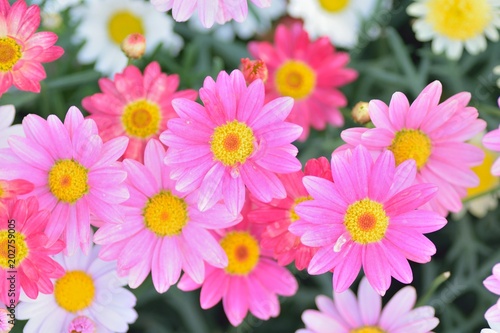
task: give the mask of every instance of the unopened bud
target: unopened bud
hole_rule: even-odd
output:
[[[240,68],[245,78],[247,85],[248,85],[257,79],[261,79],[265,83],[268,77],[268,72],[266,64],[261,60],[251,60],[247,58],[242,58]]]
[[[72,320],[68,329],[68,333],[95,333],[96,331],[96,327],[93,321],[87,317],[85,316],[78,316]]]
[[[145,51],[146,47],[146,39],[142,34],[138,33],[132,33],[125,38],[121,44],[121,48],[127,57],[131,59],[140,59],[143,55]]]
[[[354,107],[351,114],[354,121],[358,123],[363,125],[368,123],[371,119],[368,110],[368,103],[366,102],[358,102]]]
[[[14,315],[4,308],[0,308],[0,332],[10,332],[13,326],[14,319]]]

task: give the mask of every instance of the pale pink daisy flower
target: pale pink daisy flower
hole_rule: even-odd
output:
[[[12,125],[14,121],[15,117],[15,109],[14,105],[6,105],[4,106],[0,106],[0,148],[8,147],[7,139],[12,135],[24,136],[24,132],[23,132],[21,124]]]
[[[248,0],[150,0],[158,11],[167,11],[172,9],[172,15],[175,21],[182,22],[187,21],[197,10],[202,25],[206,28],[212,27],[215,22],[222,24],[232,19],[238,22],[243,22],[246,18],[248,14]],[[251,2],[260,8],[270,7],[272,0],[251,0]]]
[[[493,268],[492,272],[493,274],[485,279],[483,282],[484,285],[488,290],[497,295],[500,295],[500,264],[496,264]],[[485,318],[488,322],[489,326],[496,331],[500,331],[500,298],[496,303],[488,309],[485,314]]]
[[[63,275],[63,268],[50,257],[62,251],[65,247],[64,243],[60,240],[48,247],[44,230],[49,218],[49,211],[40,209],[36,197],[31,197],[26,200],[7,200],[0,207],[0,300],[6,304],[18,302],[21,290],[31,299],[35,299],[39,293],[48,294],[53,292],[52,278],[57,278]],[[11,288],[13,282],[16,288]]]
[[[269,77],[266,83],[266,100],[271,100],[281,96],[289,96],[295,99],[294,107],[287,120],[303,127],[303,131],[299,140],[303,141],[307,139],[310,126],[319,130],[325,129],[327,123],[339,128],[345,123],[339,108],[347,106],[347,100],[345,96],[338,88],[351,82],[357,78],[357,73],[354,69],[346,68],[349,58],[349,54],[344,52],[337,52],[326,36],[313,41],[310,40],[308,33],[304,30],[301,23],[295,23],[289,28],[282,24],[276,28],[274,45],[268,42],[250,42],[248,46],[249,52],[254,58],[263,60],[268,69]]]
[[[172,102],[174,108],[180,117],[172,119],[168,122],[168,130],[161,134],[160,140],[169,147],[164,162],[172,168],[171,177],[177,181],[176,189],[180,191],[191,191],[200,187],[199,209],[204,211],[223,199],[230,212],[235,216],[239,213],[245,201],[245,185],[257,199],[263,202],[268,202],[275,198],[286,198],[286,192],[282,183],[276,173],[284,174],[301,170],[301,162],[295,157],[299,151],[290,143],[298,138],[302,130],[300,126],[284,121],[290,112],[294,101],[289,97],[278,98],[264,105],[264,86],[261,80],[254,81],[247,87],[244,76],[239,70],[235,70],[229,75],[225,72],[220,72],[216,82],[210,77],[206,78],[199,94],[204,106],[186,99],[177,99]]]
[[[482,142],[485,147],[491,150],[499,152],[500,150],[500,125],[499,128],[491,131],[486,134],[483,138]],[[496,176],[500,176],[500,158],[498,158],[492,166],[491,169],[491,173]],[[500,106],[500,99],[499,97],[498,102],[499,108]]]
[[[333,293],[333,300],[322,295],[316,297],[316,301],[319,311],[313,310],[306,310],[301,316],[307,328],[298,330],[296,333],[399,333],[428,333],[439,324],[439,319],[434,316],[434,308],[430,306],[422,306],[414,308],[416,301],[416,290],[411,286],[405,287],[398,291],[382,310],[382,299],[364,277],[360,283],[358,290],[358,299],[350,289],[340,293]]]
[[[417,209],[429,201],[437,191],[437,185],[423,183],[415,184],[416,166],[413,160],[404,161],[396,168],[393,152],[389,151],[384,152],[374,161],[367,149],[360,145],[353,149],[333,154],[331,163],[333,182],[319,177],[307,176],[303,178],[303,184],[313,199],[299,204],[294,208],[300,219],[289,227],[290,232],[301,236],[301,242],[308,246],[321,247],[311,260],[308,269],[309,273],[315,275],[324,273],[333,269],[333,283],[334,291],[341,292],[347,289],[354,281],[362,267],[371,285],[379,294],[384,295],[391,283],[391,276],[403,283],[410,283],[413,278],[408,260],[420,263],[427,263],[436,252],[434,244],[422,234],[440,230],[448,221],[435,212]]]
[[[201,287],[200,302],[202,308],[207,309],[213,307],[222,299],[223,308],[230,323],[234,326],[240,325],[249,311],[256,317],[262,320],[266,320],[279,315],[280,307],[278,296],[293,296],[299,287],[293,275],[284,267],[278,265],[272,258],[272,252],[261,247],[261,238],[262,226],[250,223],[246,217],[252,203],[248,200],[243,209],[242,213],[244,220],[232,228],[218,231],[217,238],[229,259],[227,267],[222,268],[205,265],[206,278],[203,284],[195,282],[188,275],[184,274],[179,283],[178,288],[185,291],[189,291]]]
[[[40,294],[37,299],[31,300],[21,293],[21,301],[16,309],[17,319],[28,320],[24,328],[23,333],[38,333],[43,332],[64,333],[68,332],[70,327],[82,324],[89,326],[94,325],[95,329],[90,332],[109,333],[115,333],[128,332],[130,324],[137,320],[137,313],[134,309],[136,302],[136,296],[124,287],[127,282],[116,274],[116,262],[104,262],[98,258],[99,247],[91,244],[86,254],[78,248],[72,256],[67,256],[60,253],[53,258],[64,267],[64,275],[54,281],[54,292],[48,295]],[[81,317],[87,318],[82,320]]]
[[[182,97],[192,100],[196,100],[197,94],[195,90],[185,90],[177,91],[179,84],[179,75],[169,75],[162,73],[158,62],[152,62],[144,69],[144,76],[137,67],[130,65],[121,73],[115,75],[114,80],[103,78],[98,81],[102,92],[86,97],[82,101],[83,107],[90,113],[89,118],[95,120],[99,130],[100,135],[104,142],[108,141],[122,135],[129,137],[129,144],[122,158],[131,158],[142,162],[144,151],[147,141],[151,138],[157,138],[167,127],[167,120],[177,116],[171,105],[172,99]]]
[[[330,164],[326,158],[310,159],[306,164],[304,170],[280,176],[287,192],[287,197],[281,200],[275,199],[268,203],[262,203],[251,196],[254,206],[248,215],[250,222],[255,223],[262,223],[265,229],[262,235],[262,239],[261,243],[262,247],[273,251],[274,258],[277,259],[279,265],[285,266],[294,261],[297,269],[302,270],[306,268],[317,249],[302,244],[299,237],[289,232],[288,227],[300,218],[295,211],[295,206],[300,203],[312,199],[302,183],[303,177],[310,175],[332,180]]]
[[[236,224],[239,220],[229,213],[223,204],[216,204],[210,209],[200,213],[197,207],[199,196],[198,191],[190,192],[180,192],[175,189],[176,182],[169,177],[170,170],[163,162],[166,150],[158,140],[151,139],[146,146],[144,158],[144,165],[134,160],[128,159],[124,160],[123,165],[128,174],[127,183],[131,196],[122,206],[127,218],[123,223],[112,222],[104,224],[95,234],[94,241],[99,244],[104,244],[99,257],[105,260],[118,260],[118,275],[128,275],[129,286],[136,289],[151,272],[154,286],[158,292],[163,293],[178,280],[182,269],[200,284],[204,278],[204,261],[218,267],[225,267],[228,261],[224,251],[207,229],[225,228]]]
[[[0,333],[9,333],[14,325],[15,319],[15,310],[14,305],[8,305],[12,307],[12,313],[6,308],[4,304],[0,302]]]
[[[91,240],[90,213],[103,220],[121,220],[121,214],[117,205],[129,198],[127,189],[123,182],[127,176],[116,159],[124,153],[128,140],[125,136],[103,143],[98,134],[97,126],[93,120],[89,119],[84,120],[82,113],[74,106],[68,110],[63,124],[55,115],[50,115],[46,121],[33,113],[25,117],[22,124],[27,138],[13,137],[9,139],[10,149],[0,150],[0,156],[5,167],[9,169],[12,177],[24,179],[34,184],[35,188],[32,193],[38,198],[40,206],[50,211],[51,215],[45,231],[49,246],[57,241],[61,236],[67,246],[66,250],[70,255],[80,243],[81,249],[86,249]]]
[[[18,0],[11,6],[8,0],[0,0],[0,96],[8,90],[12,85],[21,90],[36,92],[40,92],[40,81],[45,79],[46,75],[45,71],[41,63],[54,61],[60,57],[64,52],[62,48],[54,45],[58,38],[56,34],[52,32],[36,32],[40,24],[40,8],[36,5],[27,6],[24,0]]]
[[[394,93],[389,106],[379,100],[369,101],[369,115],[376,128],[353,128],[342,131],[341,137],[348,145],[340,146],[339,151],[363,143],[374,155],[387,150],[393,151],[397,165],[409,159],[415,160],[417,169],[416,183],[435,183],[439,189],[437,194],[423,209],[433,210],[444,216],[450,212],[459,212],[462,207],[462,199],[467,195],[467,188],[476,187],[480,181],[471,168],[481,164],[484,158],[484,153],[480,148],[466,142],[486,128],[486,122],[478,118],[478,110],[467,105],[472,95],[466,91],[452,96],[439,104],[442,88],[440,81],[434,81],[425,88],[411,105],[405,95],[399,92]]]

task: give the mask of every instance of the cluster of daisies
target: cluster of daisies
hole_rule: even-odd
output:
[[[428,333],[440,323],[430,306],[416,307],[416,289],[404,286],[382,309],[382,299],[394,279],[407,285],[414,281],[409,261],[424,264],[436,253],[436,247],[425,235],[445,227],[447,214],[461,212],[463,198],[481,193],[477,168],[484,168],[492,180],[500,175],[500,161],[471,142],[474,138],[493,151],[500,151],[500,128],[485,135],[486,123],[469,103],[472,95],[463,91],[441,102],[442,86],[439,81],[430,82],[412,103],[402,92],[394,93],[389,103],[372,99],[365,108],[373,126],[345,129],[340,136],[345,143],[327,156],[300,163],[293,141],[307,141],[310,129],[344,126],[341,109],[349,103],[339,88],[357,79],[357,71],[347,67],[349,55],[332,46],[354,47],[362,27],[358,16],[369,17],[374,10],[376,1],[290,1],[286,10],[305,21],[277,25],[273,41],[251,41],[247,50],[256,61],[247,60],[242,69],[207,77],[199,91],[179,88],[179,75],[164,73],[157,62],[150,62],[143,70],[128,64],[119,46],[131,32],[145,35],[149,53],[160,45],[176,53],[184,41],[172,32],[174,21],[187,21],[196,10],[202,27],[247,19],[250,6],[271,7],[271,0],[234,1],[182,0],[90,0],[73,9],[80,24],[74,40],[83,44],[78,61],[94,63],[97,70],[115,74],[98,80],[100,91],[83,99],[81,103],[86,115],[72,105],[63,120],[51,114],[47,119],[29,113],[19,125],[11,126],[16,112],[11,105],[0,108],[0,331],[10,331],[14,306],[17,319],[27,320],[24,332],[125,332],[137,318],[133,289],[143,284],[150,274],[157,293],[164,293],[173,285],[186,292],[200,288],[200,305],[205,310],[221,302],[230,324],[238,327],[249,313],[264,321],[280,314],[280,296],[294,296],[299,285],[287,264],[314,275],[332,272],[333,298],[317,296],[318,310],[308,310],[302,315],[306,328],[297,332],[382,333]],[[11,5],[7,0],[0,0],[0,95],[12,87],[37,93],[46,74],[41,63],[55,61],[64,54],[53,32],[37,32],[41,18],[39,7],[19,0]],[[412,3],[407,12],[420,18],[413,24],[419,38],[433,40],[432,49],[459,58],[463,47],[473,54],[487,47],[484,37],[498,39],[499,4],[494,0],[475,1],[429,0]],[[500,302],[484,314],[492,330],[500,331]],[[500,265],[484,283],[489,290],[500,295]],[[363,271],[357,298],[350,288]],[[94,28],[104,26],[108,33],[95,40]],[[462,19],[468,22],[467,29],[456,30]],[[161,12],[171,10],[173,19]]]

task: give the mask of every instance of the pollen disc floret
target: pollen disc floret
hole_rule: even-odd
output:
[[[13,38],[9,37],[0,37],[0,72],[5,72],[10,71],[22,56],[21,47]]]
[[[220,244],[227,256],[229,261],[228,265],[225,269],[226,272],[233,275],[248,275],[255,267],[259,261],[260,251],[258,242],[250,233],[243,231],[234,231],[228,233],[220,242]]]
[[[0,267],[4,269],[12,269],[11,265],[13,262],[14,267],[18,267],[22,262],[28,255],[29,251],[28,246],[25,239],[25,234],[18,232],[11,233],[14,237],[9,238],[10,233],[6,230],[2,230],[0,233]],[[12,245],[14,247],[14,251],[15,257],[13,258],[9,257],[9,253],[8,249],[12,249]],[[9,239],[14,239],[15,240],[14,244],[10,243],[9,245]]]
[[[432,149],[431,141],[427,135],[420,130],[414,129],[402,129],[396,133],[391,145],[387,148],[393,152],[397,165],[409,159],[414,159],[419,170],[425,165],[431,155]]]
[[[149,199],[144,209],[144,219],[146,226],[157,235],[161,237],[179,235],[188,221],[187,203],[182,199],[174,195],[169,191],[162,191]]]
[[[51,193],[59,200],[68,203],[74,203],[89,192],[88,177],[88,170],[78,162],[72,159],[63,159],[65,160],[60,160],[55,163],[49,172],[48,177],[48,183]]]
[[[155,134],[159,131],[161,119],[161,112],[159,106],[155,103],[143,99],[129,103],[125,106],[121,120],[124,128],[127,135],[145,139]]]
[[[308,97],[313,92],[316,85],[316,75],[313,69],[307,64],[301,61],[292,60],[288,60],[276,70],[275,79],[276,88],[282,96],[289,96],[295,99],[302,99]]]
[[[334,13],[339,12],[345,9],[349,4],[350,0],[319,0],[319,2],[322,8],[328,12]]]
[[[75,313],[76,312],[87,308],[91,305],[95,295],[95,286],[92,277],[84,271],[76,270],[66,272],[66,274],[55,282],[54,289],[54,296],[57,304],[66,311]]]
[[[363,327],[351,330],[350,333],[385,333],[387,332],[383,330],[376,326],[367,326]]]
[[[296,212],[295,211],[295,207],[302,202],[312,200],[312,197],[310,196],[307,196],[303,197],[299,197],[295,199],[293,204],[290,210],[290,219],[292,223],[296,221],[300,218]]]
[[[216,127],[210,141],[210,146],[215,158],[216,159],[226,166],[233,166],[238,163],[243,164],[254,150],[254,144],[255,138],[252,129],[244,123],[234,120],[223,125]]]
[[[380,241],[385,235],[389,223],[389,219],[384,210],[383,205],[375,201],[365,198],[352,204],[348,207],[344,217],[345,226],[354,241],[360,244],[366,244]]]
[[[109,19],[108,24],[108,33],[111,40],[115,43],[119,45],[129,34],[136,33],[144,34],[144,27],[141,19],[126,9],[125,11],[118,11],[113,14]]]

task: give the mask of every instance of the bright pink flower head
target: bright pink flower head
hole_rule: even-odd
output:
[[[159,141],[152,139],[147,143],[144,159],[144,165],[134,160],[128,159],[124,160],[123,165],[128,174],[127,183],[131,197],[122,205],[127,217],[123,222],[112,222],[104,224],[96,233],[94,239],[97,244],[104,244],[99,257],[104,260],[117,260],[118,273],[122,276],[128,275],[129,285],[133,288],[138,287],[151,271],[154,286],[158,292],[163,293],[178,280],[182,270],[200,284],[204,278],[204,261],[218,267],[227,266],[227,258],[223,250],[207,229],[225,228],[236,224],[239,220],[229,213],[223,204],[216,204],[210,209],[200,213],[197,207],[199,196],[197,191],[189,193],[176,191],[175,187],[176,183],[169,176],[170,170],[163,162],[166,151]]]
[[[50,278],[57,278],[63,275],[63,268],[49,256],[62,252],[65,246],[63,242],[59,240],[48,247],[44,230],[49,218],[49,212],[45,210],[39,210],[39,205],[36,197],[31,197],[26,200],[7,200],[0,208],[0,300],[6,304],[10,304],[10,300],[18,302],[21,290],[31,299],[36,299],[39,292],[49,294],[53,292],[53,284]],[[14,290],[14,295],[10,294],[9,289]],[[11,283],[15,284],[16,288],[11,288]],[[14,276],[13,280],[7,279]]]
[[[66,252],[72,254],[79,243],[83,251],[87,251],[90,240],[90,213],[103,220],[112,220],[121,219],[121,214],[117,205],[129,198],[129,194],[123,182],[127,176],[117,160],[123,153],[128,143],[127,137],[120,137],[103,143],[98,134],[97,126],[92,119],[84,119],[81,112],[74,106],[68,110],[63,124],[55,115],[50,115],[47,120],[33,114],[26,116],[22,123],[26,138],[12,136],[9,140],[10,149],[0,150],[0,156],[6,167],[10,169],[13,177],[24,179],[34,184],[33,195],[37,196],[40,206],[52,212],[45,230],[48,238],[48,246],[55,243],[61,236],[67,245]]]
[[[497,295],[500,295],[500,264],[496,264],[493,268],[492,272],[493,274],[485,279],[483,282],[484,285],[488,290]],[[485,314],[485,318],[488,322],[489,326],[496,331],[500,331],[500,298],[496,303],[487,310]]]
[[[474,188],[480,183],[477,175],[470,169],[474,166],[480,165],[484,158],[484,153],[480,148],[464,142],[484,130],[486,122],[478,118],[477,108],[467,106],[472,94],[462,91],[439,104],[442,88],[440,81],[434,81],[425,88],[411,105],[405,95],[399,92],[394,93],[389,106],[379,100],[372,100],[369,104],[369,113],[375,128],[351,128],[342,132],[341,137],[348,145],[341,146],[338,151],[361,144],[365,146],[375,155],[387,150],[393,151],[397,165],[409,159],[415,160],[417,168],[416,183],[435,183],[439,189],[437,196],[421,208],[435,211],[444,216],[450,212],[459,212],[462,207],[461,199],[465,197],[467,188]]]
[[[482,142],[485,147],[491,150],[498,151],[496,152],[500,151],[500,126],[498,129],[494,130],[491,131],[484,136]],[[492,174],[496,176],[500,176],[500,158],[495,161],[496,162],[492,165],[491,172]],[[499,97],[498,102],[499,108],[500,106],[500,99]]]
[[[172,9],[172,15],[175,21],[182,22],[187,20],[191,17],[196,9],[202,24],[205,28],[210,28],[215,22],[222,24],[232,19],[238,22],[244,21],[248,14],[248,0],[159,0],[150,0],[158,11],[167,11]],[[261,8],[270,6],[272,0],[250,0],[257,6]]]
[[[269,78],[266,83],[266,99],[271,100],[281,96],[289,96],[295,99],[294,107],[287,120],[303,127],[303,131],[299,140],[303,141],[307,139],[310,126],[319,130],[324,129],[327,123],[339,127],[343,125],[344,120],[339,108],[347,106],[347,98],[337,89],[351,82],[357,78],[357,71],[345,67],[349,60],[348,53],[336,51],[326,36],[311,42],[308,34],[303,28],[301,23],[295,23],[289,29],[284,25],[279,25],[276,30],[275,37],[275,45],[265,42],[251,42],[248,47],[250,54],[257,59],[262,59],[267,66],[269,73]]]
[[[240,325],[249,311],[256,317],[262,320],[266,320],[279,315],[280,307],[278,296],[293,296],[299,287],[293,275],[284,267],[278,265],[272,258],[272,252],[261,247],[261,233],[263,229],[261,225],[249,223],[246,217],[252,203],[248,199],[242,211],[244,220],[234,227],[218,231],[217,239],[227,255],[229,264],[224,268],[215,267],[205,264],[206,278],[202,285],[194,281],[187,275],[183,275],[178,285],[179,289],[186,291],[197,289],[201,286],[200,303],[203,310],[213,307],[222,299],[223,308],[230,323],[234,326]]]
[[[99,130],[100,135],[105,142],[123,135],[130,139],[127,149],[124,154],[123,158],[131,158],[142,162],[145,146],[150,138],[157,138],[167,127],[167,120],[177,116],[172,107],[172,99],[182,97],[192,100],[196,99],[197,93],[193,90],[186,90],[176,91],[179,85],[179,75],[169,75],[162,73],[158,62],[152,62],[145,68],[143,76],[137,67],[130,65],[120,74],[116,74],[113,81],[107,78],[99,79],[99,85],[102,92],[86,97],[82,101],[82,105],[90,114],[89,118],[95,120]]]
[[[428,263],[437,250],[433,243],[422,234],[440,230],[447,221],[434,211],[416,210],[431,199],[438,189],[434,184],[414,184],[416,173],[416,166],[413,160],[405,161],[396,168],[394,157],[391,151],[384,152],[374,161],[366,148],[361,145],[352,150],[333,154],[331,164],[334,183],[319,177],[307,176],[303,178],[304,185],[313,199],[299,204],[294,208],[300,219],[289,227],[290,232],[300,236],[303,244],[314,247],[321,247],[311,260],[308,269],[309,274],[321,274],[333,269],[333,283],[334,291],[341,292],[347,289],[354,281],[362,267],[371,285],[382,296],[391,284],[391,276],[403,283],[410,283],[413,278],[408,259],[420,263]]]
[[[298,270],[302,270],[306,268],[317,249],[302,244],[299,237],[289,232],[288,227],[300,218],[295,212],[295,206],[300,203],[312,199],[302,183],[303,177],[310,175],[332,180],[330,164],[326,158],[322,158],[309,160],[306,164],[304,172],[300,171],[280,176],[287,192],[287,197],[281,200],[275,199],[268,203],[263,203],[251,197],[255,207],[248,215],[249,219],[252,223],[263,223],[265,230],[262,234],[262,239],[261,244],[263,248],[273,250],[274,256],[280,265],[284,266],[290,264],[293,260]]]
[[[382,298],[376,293],[364,277],[360,283],[358,291],[358,300],[351,290],[333,294],[333,300],[323,295],[317,296],[316,301],[319,311],[313,310],[307,310],[301,315],[307,329],[299,329],[296,333],[386,333],[428,333],[439,324],[439,320],[434,315],[434,308],[430,306],[424,306],[413,308],[416,301],[416,290],[410,286],[405,287],[396,293],[382,310]]]
[[[164,161],[172,168],[171,177],[177,180],[176,189],[180,191],[191,191],[200,186],[200,198],[198,206],[203,212],[222,199],[232,214],[237,216],[245,201],[245,185],[259,201],[268,202],[275,198],[286,198],[286,191],[277,173],[284,174],[301,170],[301,163],[295,156],[299,150],[290,143],[298,138],[302,130],[300,126],[284,121],[292,108],[293,100],[287,97],[277,98],[264,105],[264,87],[261,80],[256,80],[247,87],[244,77],[238,69],[228,75],[225,71],[219,74],[216,82],[210,77],[206,78],[200,92],[200,97],[205,106],[186,99],[177,99],[172,102],[174,108],[180,117],[172,119],[168,122],[168,130],[159,136],[163,143],[169,147]]]
[[[54,45],[58,38],[57,34],[50,32],[35,32],[39,26],[40,22],[40,11],[39,7],[35,5],[27,6],[24,0],[16,1],[11,7],[8,0],[0,0],[0,96],[8,90],[13,85],[19,89],[34,92],[40,92],[40,81],[45,79],[46,75],[45,71],[41,63],[54,61],[60,57],[64,52],[62,48]]]

